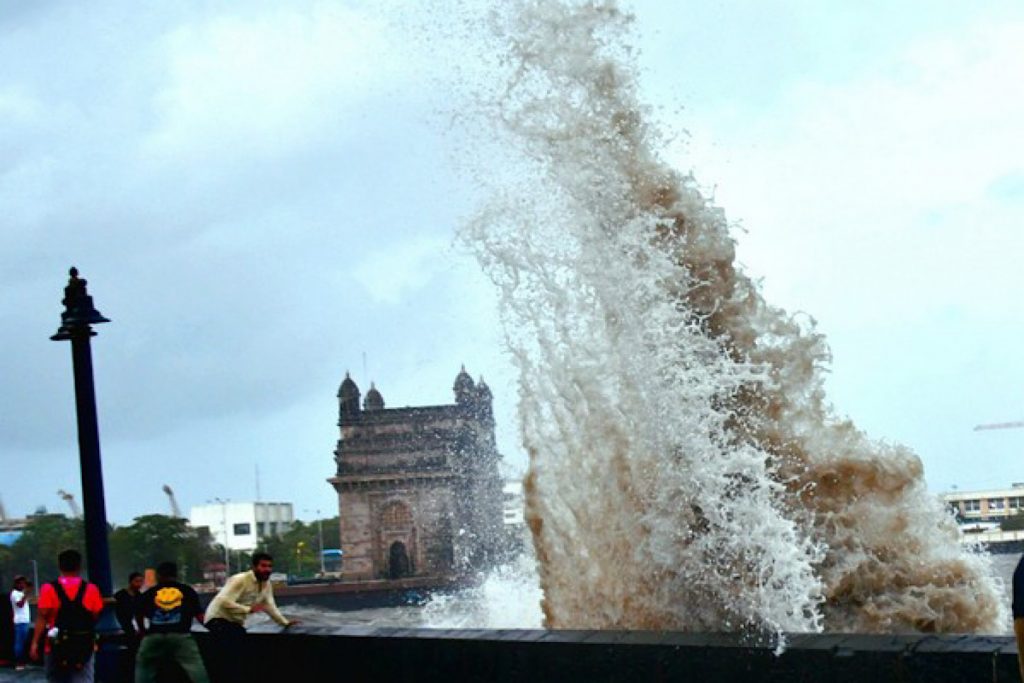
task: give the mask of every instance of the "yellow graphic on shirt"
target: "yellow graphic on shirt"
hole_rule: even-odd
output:
[[[167,611],[175,609],[181,606],[183,599],[183,594],[179,589],[172,587],[166,587],[158,590],[155,599],[156,608]]]

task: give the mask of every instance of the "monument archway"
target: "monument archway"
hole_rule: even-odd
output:
[[[389,579],[395,579],[401,578],[411,574],[410,562],[407,550],[405,544],[400,541],[396,541],[391,544],[389,551],[389,560],[388,564],[389,570]]]

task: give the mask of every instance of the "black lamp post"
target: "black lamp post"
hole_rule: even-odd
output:
[[[96,334],[90,326],[110,321],[94,308],[92,298],[86,291],[87,281],[78,277],[78,269],[71,267],[70,279],[64,291],[64,311],[61,315],[61,325],[51,339],[55,341],[71,340],[72,351],[86,542],[87,565],[89,580],[95,584],[104,596],[112,595],[112,584],[102,471],[90,341]],[[101,650],[96,672],[98,680],[110,680],[108,666],[116,666],[116,661],[106,656],[115,653],[118,647],[106,637],[119,633],[120,629],[112,610],[109,606],[104,610],[96,629],[101,637]]]

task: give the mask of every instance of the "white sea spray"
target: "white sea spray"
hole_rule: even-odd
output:
[[[726,630],[776,634],[786,631],[990,631],[999,629],[1006,613],[985,556],[961,549],[954,523],[924,488],[921,461],[905,448],[872,441],[827,407],[821,381],[830,353],[813,324],[769,305],[735,263],[734,245],[724,213],[703,196],[693,178],[672,169],[658,156],[662,141],[639,98],[637,69],[630,45],[630,17],[614,3],[511,0],[489,17],[497,58],[487,84],[476,85],[479,108],[493,142],[489,161],[476,156],[478,180],[490,198],[461,234],[498,288],[510,352],[519,370],[519,407],[523,442],[531,458],[525,490],[547,625],[554,627]]]

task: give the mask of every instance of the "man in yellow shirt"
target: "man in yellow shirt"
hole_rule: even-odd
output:
[[[246,617],[253,613],[264,612],[280,625],[286,627],[299,623],[297,620],[289,620],[277,609],[269,577],[273,570],[273,559],[268,553],[258,552],[252,556],[252,569],[230,577],[207,608],[205,624],[210,631],[215,633],[233,631],[240,633],[244,631]]]
[[[249,614],[264,612],[277,623],[286,627],[300,623],[296,620],[290,620],[280,613],[274,600],[272,586],[269,579],[273,569],[273,558],[267,553],[259,552],[252,555],[252,569],[230,577],[209,605],[205,613],[205,627],[219,639],[219,655],[212,663],[211,672],[213,679],[230,683],[247,683],[253,679],[248,660],[238,655],[242,650],[246,619]]]

